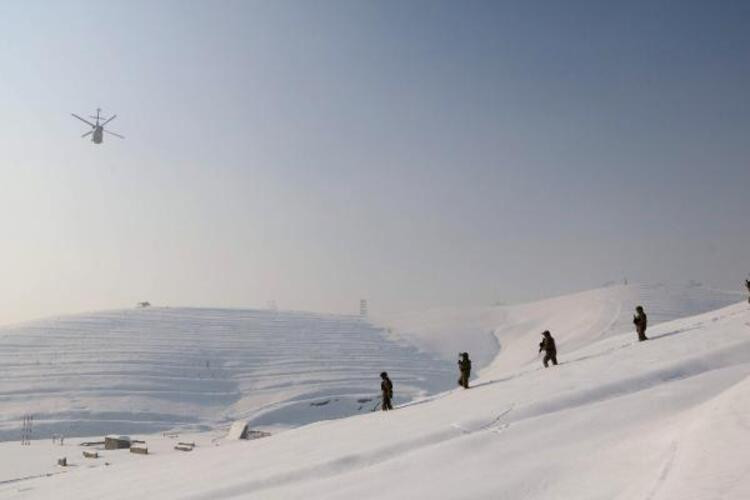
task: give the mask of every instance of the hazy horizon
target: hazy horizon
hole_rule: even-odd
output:
[[[0,103],[4,115],[0,127],[0,324],[66,313],[132,306],[145,299],[155,305],[264,308],[273,300],[279,308],[353,314],[364,297],[374,314],[443,306],[525,301],[597,287],[611,281],[686,283],[693,279],[718,288],[740,290],[749,271],[750,159],[750,3],[737,1],[594,2],[282,1],[156,2],[10,1],[0,4]],[[89,115],[99,108],[118,117],[107,127],[127,138],[106,137],[100,146],[80,137],[88,129],[69,114]]]

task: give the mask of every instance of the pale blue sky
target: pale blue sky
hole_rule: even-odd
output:
[[[516,301],[594,287],[611,280],[683,282],[693,278],[723,288],[739,288],[750,269],[750,97],[750,3],[741,1],[399,2],[316,1],[220,2],[5,1],[0,4],[0,223],[0,323],[65,312],[131,305],[141,299],[161,305],[264,306],[273,299],[283,308],[355,313],[359,297],[368,297],[374,313],[442,306]],[[78,137],[87,130],[68,113],[89,114],[99,107],[119,115],[110,128],[128,137],[123,141],[108,135],[99,147]]]

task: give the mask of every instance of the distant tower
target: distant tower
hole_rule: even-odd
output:
[[[360,316],[364,318],[368,316],[368,304],[366,299],[361,299],[360,302]]]
[[[32,437],[33,416],[28,414],[23,416],[22,434],[21,445],[30,445],[31,435]]]

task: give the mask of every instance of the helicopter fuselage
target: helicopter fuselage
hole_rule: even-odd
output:
[[[103,141],[103,127],[98,125],[94,127],[94,128],[92,136],[92,142],[96,144],[101,144]]]

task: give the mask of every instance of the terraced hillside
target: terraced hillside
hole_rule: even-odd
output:
[[[19,439],[22,415],[34,415],[33,434],[37,438],[59,433],[69,436],[95,435],[105,433],[139,433],[163,431],[176,427],[203,430],[224,425],[239,417],[261,426],[294,426],[314,421],[370,411],[377,403],[380,370],[390,371],[397,389],[396,401],[403,401],[455,385],[454,367],[387,338],[383,331],[356,317],[293,312],[183,308],[154,308],[111,311],[49,319],[0,329],[0,440]]]

